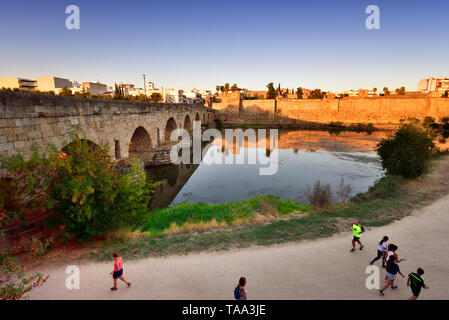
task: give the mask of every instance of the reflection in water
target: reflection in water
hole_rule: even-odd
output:
[[[186,165],[183,164],[179,165],[171,165],[151,168],[147,169],[147,177],[153,181],[163,182],[157,186],[153,195],[150,205],[151,208],[160,208],[170,204],[198,167],[198,165],[192,164]]]
[[[164,183],[158,187],[152,201],[152,207],[162,207],[171,203],[175,204],[185,200],[195,202],[220,203],[241,200],[263,194],[270,194],[307,202],[304,192],[308,185],[313,186],[317,180],[332,186],[334,193],[342,178],[353,187],[353,195],[366,191],[384,174],[379,159],[374,151],[378,142],[387,136],[387,132],[360,133],[352,132],[330,133],[326,131],[286,130],[279,132],[278,172],[271,176],[259,176],[259,164],[248,164],[248,151],[257,151],[258,143],[246,138],[242,142],[227,146],[224,139],[216,139],[211,143],[203,145],[204,161],[199,165],[174,165],[148,169],[148,177],[154,181],[163,181]],[[267,157],[272,157],[267,129],[265,153]],[[236,157],[244,153],[245,164],[236,164]],[[213,161],[223,163],[230,162],[235,164],[205,164]]]

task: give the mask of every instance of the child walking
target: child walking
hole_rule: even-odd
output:
[[[117,289],[117,279],[119,279],[126,283],[130,288],[131,283],[126,280],[123,276],[123,261],[122,257],[119,257],[118,253],[113,253],[114,265],[114,270],[110,273],[113,277],[114,286],[110,289],[115,292]]]
[[[422,288],[428,289],[429,287],[424,283],[424,279],[422,277],[423,273],[424,275],[424,271],[422,268],[418,268],[416,273],[413,272],[408,275],[407,286],[411,286],[412,296],[407,300],[416,300],[419,296]]]
[[[246,279],[245,277],[241,277],[239,280],[239,283],[234,290],[234,298],[237,300],[247,300],[247,291],[245,288],[246,283]]]
[[[375,261],[380,260],[378,259],[382,258],[382,267],[386,268],[385,263],[385,259],[387,251],[387,241],[389,240],[388,236],[385,236],[379,241],[377,251],[377,255],[370,263],[370,265],[373,265]]]
[[[407,259],[399,259],[398,256],[397,252],[398,246],[394,244],[389,244],[388,247],[388,251],[386,257],[387,262],[389,260],[391,256],[394,256],[395,258],[395,263],[399,263],[406,260]],[[388,279],[387,274],[385,277],[385,281],[389,280]]]
[[[394,255],[393,255],[388,259],[386,269],[387,283],[377,292],[382,296],[384,296],[384,290],[386,290],[389,286],[393,289],[397,288],[398,287],[394,285],[394,281],[398,272],[403,278],[404,276],[400,271],[399,265],[395,263],[395,259],[396,259]]]

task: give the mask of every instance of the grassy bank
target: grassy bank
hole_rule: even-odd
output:
[[[449,192],[449,173],[447,169],[449,157],[441,156],[433,162],[430,173],[419,179],[407,180],[393,176],[388,176],[381,179],[366,193],[357,196],[348,204],[337,204],[331,209],[319,211],[312,211],[299,215],[288,214],[297,211],[305,211],[307,208],[290,200],[284,200],[269,196],[258,197],[240,202],[218,205],[184,203],[176,207],[159,211],[152,217],[141,223],[139,230],[150,230],[149,234],[140,232],[131,237],[109,241],[95,248],[82,258],[100,261],[110,259],[111,252],[118,251],[129,260],[151,256],[160,256],[247,247],[254,245],[268,245],[327,237],[339,232],[347,231],[350,238],[350,226],[354,219],[360,219],[362,224],[367,227],[383,226],[408,215],[414,210],[421,208]],[[180,229],[184,225],[197,222],[204,218],[217,221],[216,228],[211,228],[184,230],[198,232],[170,232],[170,227],[176,223]],[[264,207],[277,212],[277,216],[264,223],[246,225],[240,222],[245,219],[248,223],[258,215],[264,215]]]
[[[203,231],[211,229],[215,227],[225,227],[267,222],[290,214],[294,212],[305,212],[310,210],[309,206],[294,201],[289,199],[281,199],[275,196],[265,195],[267,196],[258,196],[250,199],[222,204],[194,203],[185,201],[177,205],[152,211],[145,215],[136,230],[141,232],[145,232],[149,235],[173,234],[194,231]]]

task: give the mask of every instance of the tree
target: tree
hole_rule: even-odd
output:
[[[221,93],[224,93],[225,91],[225,87],[224,86],[220,86]]]
[[[117,85],[115,82],[115,90],[114,97],[112,98],[117,99],[125,99],[123,87],[123,84]]]
[[[225,93],[228,93],[230,89],[230,87],[229,83],[225,83],[224,87]]]
[[[147,211],[152,189],[154,185],[146,180],[145,174],[138,162],[134,162],[128,174],[120,174],[115,169],[115,163],[107,149],[88,142],[76,136],[60,153],[55,146],[48,146],[48,153],[40,154],[35,147],[29,160],[24,160],[20,153],[1,160],[4,169],[8,172],[7,179],[0,179],[0,213],[11,219],[18,216],[24,219],[27,213],[27,208],[38,208],[43,211],[51,210],[55,213],[49,220],[49,226],[62,227],[61,236],[70,239],[75,237],[82,242],[89,241],[92,236],[99,236],[110,230],[130,225],[142,217]]]
[[[376,96],[376,94],[378,89],[377,88],[373,88],[373,91]]]
[[[303,91],[302,87],[298,87],[296,92],[298,100],[299,99],[303,99]]]
[[[311,91],[309,96],[308,99],[323,99],[325,95],[325,92],[322,92],[321,89],[315,89]]]
[[[266,98],[269,99],[275,99],[276,97],[276,89],[275,91],[274,86],[272,82],[270,82],[267,86],[268,91],[267,94]]]
[[[163,98],[161,94],[156,92],[157,93],[152,93],[150,98],[152,102],[154,102],[158,103],[163,101]]]
[[[280,83],[278,85],[277,91],[277,95],[280,96],[282,95]]]
[[[402,87],[398,89],[398,94],[401,95],[405,95],[406,90],[405,87],[402,86]]]
[[[231,92],[235,92],[237,89],[238,88],[236,83],[234,83],[231,87]]]
[[[389,87],[384,87],[383,90],[385,96],[389,95],[390,93],[389,89],[387,88]]]
[[[405,178],[413,178],[418,177],[427,171],[428,165],[434,153],[437,149],[429,132],[422,127],[415,123],[409,123],[401,126],[397,131],[394,136],[382,140],[377,146],[377,152],[381,159],[383,168],[390,174],[395,175],[399,175]]]
[[[218,85],[216,85],[216,90],[218,96],[220,90],[220,86]]]
[[[65,86],[65,87],[62,88],[59,94],[61,96],[71,96],[73,95],[72,92],[69,88]]]

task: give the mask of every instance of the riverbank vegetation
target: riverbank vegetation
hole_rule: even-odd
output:
[[[100,236],[116,228],[124,227],[139,221],[140,217],[147,212],[153,186],[146,178],[145,174],[138,162],[134,162],[128,174],[120,174],[115,169],[115,162],[110,155],[108,149],[100,147],[78,137],[75,138],[60,151],[54,146],[48,146],[46,152],[40,152],[35,148],[30,158],[26,160],[19,154],[1,160],[3,170],[7,172],[0,180],[0,226],[10,226],[16,224],[22,224],[44,217],[46,221],[46,226],[58,230],[58,236],[68,239],[75,238],[82,242],[90,241],[93,236]]]
[[[399,175],[405,178],[416,178],[427,172],[430,161],[437,150],[430,132],[417,124],[413,123],[409,123],[401,126],[396,132],[394,136],[382,140],[378,145],[377,151],[382,161],[383,168],[391,175]]]

